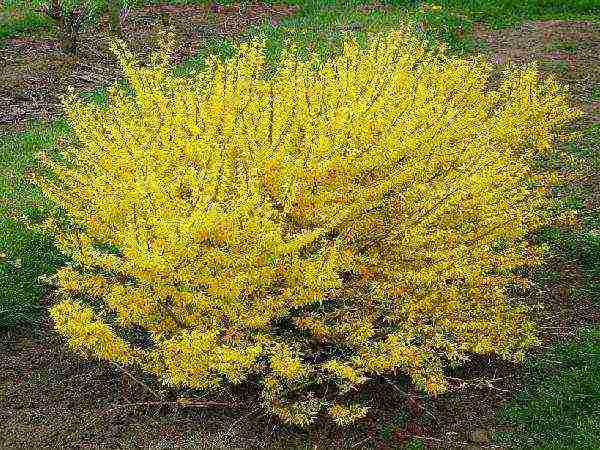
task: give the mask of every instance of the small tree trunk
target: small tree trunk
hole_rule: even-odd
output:
[[[77,50],[79,35],[84,15],[82,9],[77,9],[69,13],[63,11],[60,4],[60,0],[52,0],[51,6],[40,11],[56,21],[62,46],[64,51],[70,54],[76,54]]]
[[[65,50],[69,53],[74,55],[77,53],[81,28],[83,19],[83,10],[75,10],[67,15],[65,21]]]
[[[122,37],[123,35],[120,16],[121,16],[121,0],[108,0],[109,20],[109,24],[110,32],[118,37]]]

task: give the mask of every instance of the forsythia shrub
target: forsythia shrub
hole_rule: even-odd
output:
[[[142,367],[170,385],[209,389],[255,376],[262,384],[265,407],[289,423],[307,425],[324,410],[341,425],[366,415],[367,407],[353,402],[349,393],[374,375],[403,372],[432,396],[446,389],[443,367],[467,360],[469,351],[519,359],[538,339],[526,307],[513,304],[504,291],[508,283],[527,283],[510,270],[537,265],[544,250],[524,244],[527,230],[544,222],[549,189],[557,174],[534,174],[529,159],[550,147],[555,129],[580,114],[567,105],[566,92],[551,78],[539,82],[535,67],[509,68],[498,91],[485,90],[492,64],[479,57],[469,60],[449,59],[442,48],[427,51],[406,30],[369,34],[365,48],[351,38],[331,61],[298,61],[292,48],[284,51],[278,71],[270,78],[264,76],[263,40],[241,44],[237,56],[225,62],[209,58],[210,68],[182,81],[168,72],[172,41],[156,54],[151,66],[140,66],[120,41],[113,47],[136,96],[112,89],[108,109],[83,103],[72,94],[63,101],[80,145],[64,149],[62,162],[44,159],[57,177],[52,181],[38,177],[37,182],[76,225],[67,228],[50,219],[47,224],[74,262],[57,274],[63,301],[50,310],[58,331],[69,338],[69,345],[83,354]],[[136,345],[120,333],[133,327],[147,331],[146,345]]]

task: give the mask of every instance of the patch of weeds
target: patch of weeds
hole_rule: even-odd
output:
[[[499,445],[506,445],[510,448],[566,448],[575,449],[600,448],[600,328],[596,327],[583,328],[572,341],[557,345],[543,356],[526,360],[526,366],[530,372],[527,386],[519,392],[514,401],[499,411],[497,417],[501,424],[515,427],[514,431],[495,434],[493,438]]]
[[[422,439],[416,438],[411,438],[402,448],[405,450],[424,450],[427,448],[425,444]]]
[[[220,38],[210,38],[196,54],[189,57],[181,63],[173,67],[171,72],[173,76],[182,77],[188,77],[208,68],[206,61],[208,55],[213,55],[218,57],[221,62],[224,62],[236,55],[238,50],[234,42],[228,39]]]
[[[479,46],[470,35],[473,27],[473,22],[465,17],[443,8],[438,8],[434,6],[424,6],[415,13],[414,19],[425,25],[424,33],[426,38],[432,42],[441,40],[447,45],[449,52],[460,56],[471,52]]]
[[[550,244],[555,254],[564,259],[566,258],[577,261],[583,276],[582,285],[572,290],[574,302],[583,298],[594,299],[600,299],[600,210],[596,204],[586,209],[585,200],[590,197],[589,187],[582,186],[576,188],[572,188],[562,196],[558,191],[555,195],[561,197],[556,200],[556,212],[567,210],[577,210],[581,224],[581,228],[568,231],[555,228],[549,228],[542,231],[538,234],[538,238]],[[562,150],[582,163],[582,176],[600,166],[600,152],[597,144],[600,139],[600,125],[596,124],[581,132],[574,132],[572,140],[564,144]]]
[[[562,213],[574,211],[579,215],[586,210],[585,209],[586,199],[591,193],[589,188],[582,186],[565,185],[563,186],[553,186],[554,197],[549,210],[556,216]]]
[[[275,69],[283,46],[295,45],[299,58],[306,58],[309,53],[316,53],[319,60],[324,61],[340,52],[343,42],[347,35],[354,35],[361,46],[365,44],[366,32],[385,31],[396,28],[400,22],[413,27],[419,21],[424,22],[428,25],[422,36],[427,44],[435,45],[441,40],[446,42],[450,52],[462,54],[484,46],[475,42],[468,36],[472,28],[470,20],[447,11],[417,10],[420,2],[404,1],[385,2],[391,9],[385,12],[374,10],[366,13],[356,10],[356,6],[366,3],[361,1],[346,2],[337,0],[304,2],[300,10],[292,16],[284,18],[274,27],[267,19],[261,24],[250,27],[239,37],[243,41],[262,36],[266,38],[266,55],[269,70]],[[205,57],[208,52],[214,53],[214,49],[206,48],[189,58],[173,72],[179,76],[186,76],[205,68]]]
[[[535,281],[544,285],[548,283],[554,283],[559,281],[561,277],[560,272],[555,271],[551,270],[542,270],[536,271],[534,274]]]
[[[475,48],[474,50],[477,50],[483,52],[489,52],[491,49],[491,47],[489,43],[488,42],[483,40],[479,40],[474,42]]]
[[[563,207],[567,209],[578,210],[580,211],[584,209],[584,200],[581,196],[577,195],[570,195],[562,200],[563,206]]]
[[[577,235],[575,231],[570,229],[565,229],[555,226],[546,226],[538,228],[532,235],[532,240],[534,244],[545,244],[549,246],[551,254],[559,258],[564,261],[572,261],[578,259],[579,255],[579,244],[577,240]],[[556,281],[554,274],[549,272],[547,268],[540,267],[534,271],[534,278],[539,281]]]
[[[542,227],[533,234],[533,242],[537,244],[548,244],[551,250],[551,254],[562,261],[576,261],[580,267],[582,278],[581,286],[572,289],[573,301],[585,299],[595,300],[600,299],[600,212],[596,210],[590,210],[582,209],[579,214],[582,225],[580,229],[566,229],[554,226]],[[535,281],[542,284],[559,281],[560,273],[548,267],[543,266],[534,270],[533,277]]]
[[[378,426],[380,436],[387,441],[391,440],[394,432],[401,428],[405,426],[409,418],[408,412],[402,409],[397,415],[390,420]]]
[[[37,30],[47,30],[56,31],[57,21],[39,10],[41,6],[50,5],[51,0],[8,0],[4,2],[0,2],[0,43],[8,38],[22,35],[24,34],[30,36]],[[60,0],[60,5],[63,13],[73,11],[75,7],[83,6],[85,13],[81,25],[86,28],[92,25],[97,24],[99,16],[107,9],[108,4],[107,0]],[[135,2],[126,0],[122,0],[122,5],[130,5],[135,4],[139,7],[152,1]]]
[[[235,41],[227,38],[210,38],[197,53],[189,57],[181,63],[173,67],[172,71],[172,75],[180,77],[192,76],[200,71],[208,69],[206,61],[209,55],[216,56],[222,63],[235,56],[239,51],[237,46],[239,43],[249,41],[261,37],[265,39],[266,45],[265,53],[266,59],[267,73],[269,68],[273,68],[283,47],[284,33],[283,29],[272,25],[268,20],[264,20],[262,24],[252,26],[238,37]]]
[[[0,4],[0,42],[8,38],[31,33],[37,30],[50,28],[54,26],[54,21],[48,17],[33,11],[29,4],[21,1],[16,2],[6,2],[4,5]]]
[[[589,158],[594,156],[597,151],[596,149],[590,146],[585,145],[581,145],[581,143],[572,142],[565,145],[565,150],[570,154],[576,157],[581,158]]]
[[[183,62],[175,67],[174,67],[173,71],[173,75],[181,77],[190,76],[199,71],[207,69],[205,62],[205,56],[202,52],[197,54],[188,58]]]
[[[600,229],[587,230],[582,236],[582,256],[581,260],[584,270],[586,270],[591,277],[600,278]]]
[[[391,6],[403,8],[414,8],[419,6],[422,2],[422,0],[381,0],[380,4]]]
[[[578,46],[576,43],[572,42],[566,42],[568,43],[563,43],[562,49],[568,52],[569,53],[574,54],[577,52]]]
[[[224,62],[230,58],[236,55],[238,51],[232,41],[228,39],[221,39],[213,38],[207,41],[206,47],[206,51],[210,53],[219,57],[222,62]]]
[[[17,221],[24,218],[31,221],[36,221],[49,212],[50,204],[46,198],[26,179],[26,172],[42,169],[34,155],[41,151],[47,151],[51,154],[56,154],[55,144],[58,139],[66,137],[71,130],[66,120],[62,119],[49,124],[43,124],[36,122],[31,123],[27,132],[0,136],[0,153],[4,156],[0,161],[0,197],[2,201],[0,205],[0,215]]]
[[[399,22],[405,18],[407,12],[401,8],[384,13],[375,10],[364,14],[354,7],[365,2],[348,2],[336,1],[306,2],[298,12],[290,17],[283,18],[276,26],[265,20],[261,24],[252,26],[240,35],[240,41],[247,41],[260,37],[265,38],[266,44],[265,54],[267,62],[267,76],[276,68],[283,48],[293,45],[296,49],[298,58],[306,58],[311,53],[315,54],[319,60],[323,61],[339,53],[346,34],[354,35],[359,43],[363,45],[366,31],[383,31],[397,27]],[[205,57],[208,52],[213,52],[213,49],[204,49],[184,62],[175,72],[179,75],[185,75],[203,69]]]
[[[597,227],[590,228],[583,232],[577,237],[580,248],[580,262],[584,280],[584,285],[573,290],[575,300],[583,298],[589,298],[595,300],[600,299],[600,226],[598,226],[600,215],[596,212],[592,221],[588,221],[587,224],[593,223]]]
[[[572,139],[564,144],[563,148],[565,153],[581,161],[582,168],[585,169],[584,172],[600,168],[600,148],[597,143],[600,142],[600,124],[595,124],[588,128],[582,132],[576,133]]]
[[[546,49],[549,51],[564,51],[572,54],[576,53],[576,52],[579,47],[577,43],[573,41],[567,41],[557,40],[548,45]]]
[[[584,215],[583,220],[584,228],[593,234],[600,234],[600,211],[596,210],[588,213]]]
[[[569,68],[568,62],[563,60],[544,60],[540,62],[539,66],[542,71],[550,71],[555,72],[561,74],[568,72]]]
[[[600,85],[596,85],[593,90],[590,96],[590,100],[593,101],[600,101]]]
[[[85,91],[80,93],[80,97],[84,100],[90,103],[98,105],[103,107],[107,107],[109,98],[108,95],[108,87],[104,86],[100,86],[90,91]],[[135,92],[132,86],[128,82],[127,80],[119,80],[115,85],[118,89],[130,96],[134,96]]]
[[[546,154],[541,153],[534,155],[531,161],[534,168],[539,171],[551,171],[555,170],[562,171],[566,170],[574,172],[580,172],[583,164],[582,157],[586,150],[575,148],[575,144],[571,143],[561,146],[561,147]]]
[[[428,0],[424,3],[440,5],[467,16],[473,21],[485,23],[492,29],[518,26],[525,20],[550,19],[589,19],[600,14],[600,4],[595,0],[572,0],[567,2],[559,1],[536,0]]]
[[[91,91],[82,92],[80,95],[81,98],[91,103],[104,106],[108,104],[108,100],[107,89],[104,87],[98,87]]]

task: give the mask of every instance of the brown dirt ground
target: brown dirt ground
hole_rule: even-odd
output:
[[[367,420],[341,431],[321,422],[307,431],[285,426],[255,410],[256,398],[251,384],[211,397],[210,401],[237,402],[242,406],[231,408],[177,408],[170,406],[157,407],[150,402],[157,401],[145,387],[109,364],[83,360],[64,348],[62,339],[53,333],[51,320],[45,315],[41,327],[5,332],[0,340],[0,447],[118,447],[131,446],[151,448],[368,448],[387,449],[396,448],[410,436],[421,436],[430,448],[453,449],[493,448],[489,443],[490,433],[499,429],[494,419],[495,410],[512,398],[525,374],[520,366],[485,356],[474,356],[469,364],[450,373],[453,383],[451,392],[435,399],[427,399],[407,388],[401,379],[374,381],[361,395],[376,407]],[[85,90],[117,79],[114,68],[96,47],[97,35],[91,31],[84,39],[84,56],[75,61],[66,61],[53,38],[14,38],[0,52],[0,61],[6,69],[0,80],[0,121],[12,129],[21,129],[29,118],[52,118],[61,112],[56,99],[63,85],[71,83]],[[600,122],[599,102],[589,101],[593,86],[600,84],[597,57],[600,46],[600,30],[596,24],[554,21],[550,22],[526,22],[520,29],[491,32],[478,25],[474,36],[488,43],[490,55],[500,66],[508,61],[524,63],[534,59],[542,61],[541,71],[558,73],[562,82],[570,84],[574,102],[585,108],[587,115],[574,129]],[[600,322],[600,308],[586,301],[571,302],[570,288],[579,284],[579,268],[558,258],[555,262],[562,278],[540,290],[527,293],[524,302],[546,304],[543,333],[544,348],[571,335],[582,324]],[[258,17],[288,14],[266,7],[243,12],[222,11],[216,15],[216,25],[205,25],[203,7],[172,8],[173,22],[185,24],[180,31],[186,44],[182,45],[181,53],[192,52],[203,34],[238,32]],[[127,33],[135,34],[140,47],[154,31],[149,24],[155,19],[156,6],[130,16]],[[571,53],[552,50],[552,42],[557,39],[577,42],[577,50]],[[172,400],[173,393],[141,374],[134,377]],[[410,420],[405,427],[393,426],[394,419],[402,408],[410,410]],[[598,196],[591,195],[589,208],[599,208]],[[50,294],[41,300],[48,307],[54,301]],[[596,174],[588,174],[586,182],[593,186]],[[386,434],[381,425],[389,424]]]
[[[122,78],[118,63],[108,48],[107,17],[103,16],[98,25],[83,31],[80,40],[80,53],[75,57],[65,55],[54,33],[48,32],[33,36],[22,36],[8,39],[0,50],[0,63],[3,69],[0,75],[0,130],[23,130],[30,119],[51,120],[61,115],[60,95],[65,94],[67,86],[73,86],[77,92],[88,91],[100,86],[110,85]],[[179,44],[173,59],[177,64],[188,56],[196,53],[210,38],[225,37],[234,39],[248,28],[265,20],[275,23],[283,17],[293,14],[299,8],[288,6],[267,6],[258,4],[245,7],[234,6],[222,7],[215,13],[210,13],[208,6],[185,6],[153,5],[133,10],[123,22],[123,30],[125,41],[134,52],[143,57],[155,48],[154,43],[157,33],[165,24],[172,25],[179,39]]]

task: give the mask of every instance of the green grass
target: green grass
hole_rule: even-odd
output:
[[[600,4],[595,0],[572,0],[568,1],[560,0],[437,0],[429,1],[425,3],[439,5],[452,11],[468,16],[469,20],[488,24],[493,29],[517,26],[524,20],[551,19],[592,19],[597,20],[600,13]],[[390,0],[391,4],[396,0]]]
[[[570,41],[556,40],[551,43],[547,48],[548,51],[565,51],[569,53],[574,54],[580,46],[576,42]]]
[[[548,449],[585,449],[600,448],[600,327],[589,327],[581,330],[572,341],[559,345],[540,357],[529,359],[526,365],[529,371],[528,385],[518,393],[515,400],[498,412],[499,424],[513,426],[513,431],[495,434],[495,440],[499,443],[515,448]]]
[[[4,255],[0,262],[0,329],[34,322],[38,316],[37,300],[45,291],[45,287],[38,283],[37,276],[53,273],[66,260],[54,246],[52,239],[39,232],[35,225],[50,213],[52,206],[42,193],[26,179],[26,172],[40,168],[34,154],[45,149],[52,153],[56,139],[67,134],[69,126],[61,120],[48,125],[34,123],[27,132],[11,135],[0,136],[0,153],[3,157],[0,163],[0,252]]]
[[[400,428],[404,427],[409,419],[409,413],[405,410],[399,411],[397,416],[393,418],[393,419],[379,425],[379,433],[382,438],[387,441],[392,440],[394,432]]]
[[[506,426],[512,431],[495,433],[494,443],[508,448],[549,449],[587,449],[600,448],[600,353],[600,326],[581,329],[575,339],[559,344],[542,356],[530,358],[526,363],[528,374],[525,386],[517,395],[514,401],[497,413],[499,425]],[[584,203],[589,194],[584,188],[569,189],[565,186],[555,190],[555,213],[570,210],[577,211],[582,220],[582,228],[551,226],[539,228],[533,235],[533,242],[549,244],[552,253],[559,261],[566,262],[574,261],[581,267],[583,277],[581,285],[572,290],[570,302],[577,302],[585,299],[597,302],[600,298],[600,209],[585,208]],[[557,157],[561,152],[580,161],[579,167],[597,171],[600,167],[600,125],[594,125],[583,131],[582,137],[568,141],[559,146],[555,154],[536,162],[539,168],[556,169],[560,166],[575,169]],[[538,284],[561,281],[561,274],[552,268],[544,266],[534,272],[533,277]]]
[[[41,31],[55,31],[56,23],[54,20],[44,14],[37,12],[37,9],[42,5],[51,3],[49,0],[7,0],[0,5],[0,43],[10,37],[29,35]],[[86,9],[87,15],[84,21],[84,28],[97,22],[98,14],[105,10],[106,6],[106,0],[60,0],[64,10],[68,11],[79,5],[86,5]]]
[[[299,50],[298,56],[303,57],[309,52],[314,51],[324,60],[340,51],[345,32],[355,35],[359,43],[365,44],[366,32],[394,29],[402,22],[414,27],[419,22],[427,22],[427,29],[420,34],[426,44],[431,47],[442,41],[446,43],[450,54],[461,55],[477,49],[478,45],[468,35],[471,29],[471,23],[458,15],[447,12],[425,12],[417,10],[411,1],[402,2],[386,12],[374,11],[363,13],[357,10],[355,6],[369,2],[335,0],[305,3],[299,12],[288,18],[284,18],[274,27],[268,22],[250,28],[239,36],[239,40],[248,40],[260,35],[266,36],[267,46],[267,61],[272,67],[276,66],[281,49],[293,43]],[[204,62],[207,53],[219,54],[225,59],[235,53],[235,42],[227,39],[212,39],[197,54],[190,57],[175,69],[175,74],[185,76],[205,67]]]
[[[405,450],[423,450],[427,448],[425,444],[422,439],[416,438],[411,438],[402,448]]]
[[[0,20],[0,42],[10,37],[31,33],[37,30],[51,28],[54,23],[52,19],[33,12],[27,9],[23,11],[17,17],[11,17],[10,14],[13,10],[6,9],[6,10],[0,12],[0,16],[3,20]]]
[[[474,48],[474,44],[468,37],[462,38],[461,34],[470,30],[474,22],[484,22],[494,29],[518,25],[525,19],[584,19],[599,20],[600,8],[596,0],[576,0],[567,2],[560,0],[443,0],[436,1],[426,0],[381,0],[382,4],[395,7],[399,11],[415,11],[420,5],[435,4],[443,7],[442,11],[416,13],[426,18],[430,26],[429,33],[446,40],[451,48],[462,48],[462,52]],[[18,10],[22,12],[20,17],[0,20],[0,41],[8,37],[40,29],[49,29],[54,25],[52,20],[33,12],[33,7],[48,0],[8,0],[0,10],[0,17],[10,11]],[[263,0],[263,4],[283,4],[300,6],[304,12],[320,22],[319,11],[327,16],[327,9],[344,6],[350,8],[372,2],[356,0]],[[194,4],[203,5],[211,3],[207,0],[123,0],[123,4],[133,8],[149,4],[168,4],[177,5]],[[90,23],[95,21],[95,14],[105,8],[106,0],[91,0],[87,2],[95,12],[90,19]],[[216,4],[227,5],[236,2],[232,0],[217,0]],[[66,5],[78,4],[78,0],[67,0]]]
[[[377,12],[366,18],[356,10],[356,6],[370,3],[369,1],[351,0],[286,0],[282,1],[262,1],[266,4],[283,4],[301,6],[300,12],[282,22],[281,26],[294,34],[303,29],[300,38],[314,43],[326,33],[332,34],[336,28],[348,26],[348,24],[361,23],[366,26],[381,26],[385,24],[392,26],[398,23],[398,18],[409,12],[415,13],[418,1],[409,0],[397,2],[393,11],[386,13]],[[47,0],[14,0],[4,5],[4,11],[0,10],[0,14],[8,15],[10,11],[20,10],[20,16],[13,18],[9,18],[0,22],[0,40],[41,29],[48,30],[53,29],[54,21],[34,11],[34,7],[47,2]],[[457,47],[472,48],[472,43],[467,40],[463,43],[456,35],[456,31],[468,29],[470,25],[464,20],[446,11],[439,14],[423,13],[419,20],[427,20],[430,24],[427,34],[428,38],[443,38],[447,40],[451,48]],[[211,2],[204,0],[124,0],[123,4],[134,8],[149,4],[195,4],[204,5]],[[106,0],[94,0],[90,3],[94,12],[87,23],[94,23],[97,12],[104,9]],[[226,5],[234,2],[230,0],[218,0],[217,4]],[[328,36],[326,40],[335,40],[335,36]],[[68,4],[74,4],[78,0],[69,0]]]
[[[569,66],[567,61],[561,60],[542,60],[539,65],[540,70],[548,71],[552,71],[558,74],[564,74],[569,71]]]

